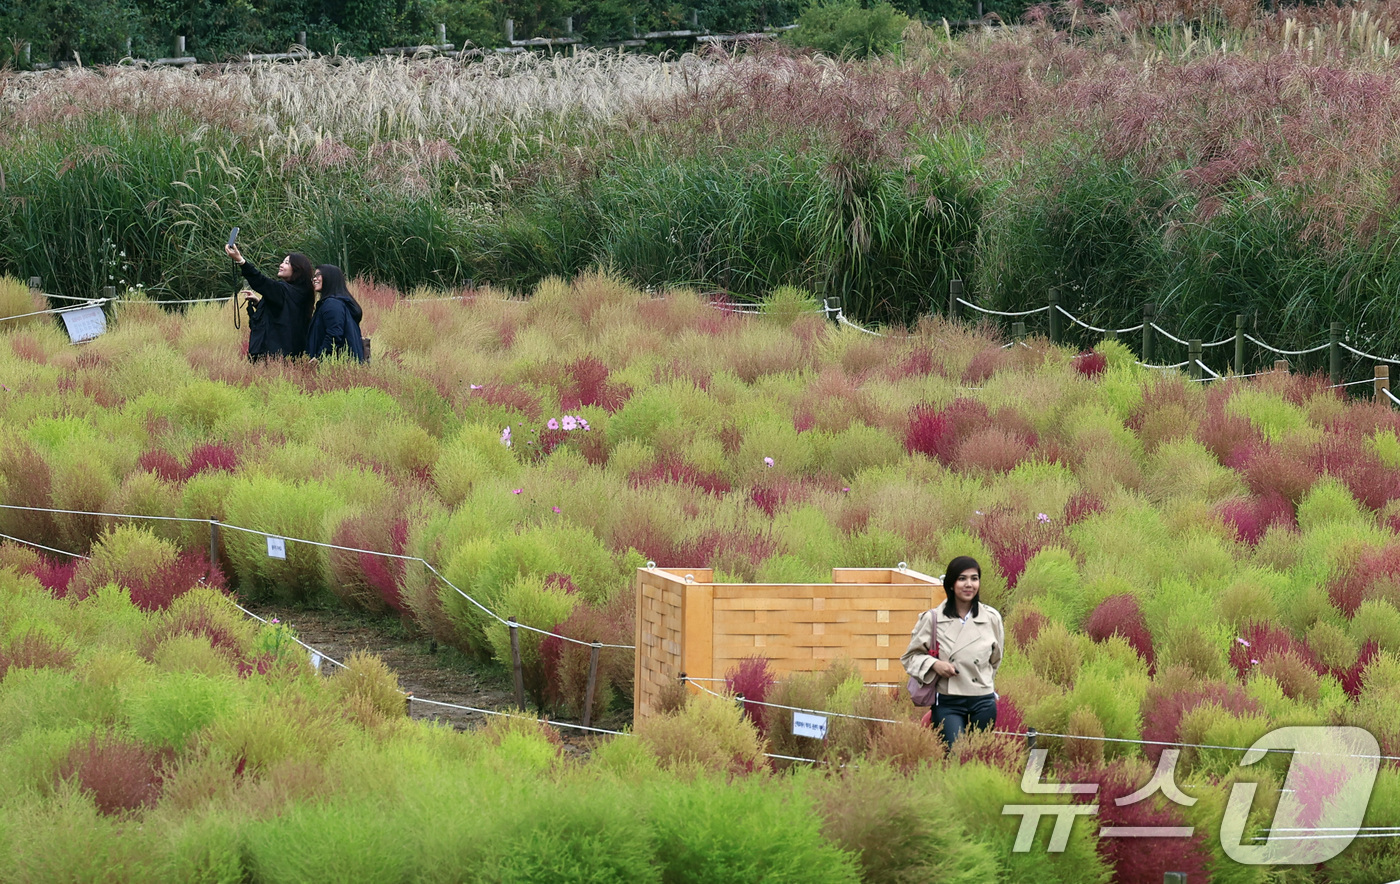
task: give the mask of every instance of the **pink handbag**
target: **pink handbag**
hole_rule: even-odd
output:
[[[907,690],[914,705],[930,707],[936,704],[938,676],[936,676],[927,683],[920,682],[916,677],[910,676],[907,686]],[[929,651],[930,656],[937,656],[937,644],[936,641]]]

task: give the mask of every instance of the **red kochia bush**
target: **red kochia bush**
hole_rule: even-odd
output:
[[[1357,562],[1334,577],[1328,585],[1328,594],[1333,604],[1348,618],[1352,617],[1365,599],[1372,584],[1381,579],[1394,580],[1400,577],[1400,545],[1393,545],[1380,550],[1373,550],[1363,553]]]
[[[1099,838],[1096,847],[1098,854],[1113,867],[1115,884],[1160,884],[1166,872],[1186,872],[1188,880],[1208,880],[1211,855],[1206,845],[1207,832],[1198,827],[1189,838],[1169,837]],[[1180,827],[1187,823],[1179,805],[1158,794],[1120,806],[1116,802],[1134,793],[1147,784],[1135,766],[1121,760],[1106,766],[1076,766],[1061,772],[1060,781],[1068,783],[1098,783],[1100,788],[1096,794],[1082,794],[1074,796],[1076,803],[1094,802],[1098,803],[1097,824],[1107,827]]]
[[[659,483],[674,483],[698,488],[710,494],[721,495],[728,493],[731,489],[731,483],[720,474],[702,470],[682,459],[669,457],[661,459],[644,469],[633,473],[631,480],[634,487],[643,487]]]
[[[129,589],[132,601],[144,611],[163,610],[169,607],[173,599],[203,582],[222,590],[225,585],[224,577],[217,567],[211,570],[206,556],[203,552],[188,551],[179,553],[173,561],[163,566],[144,579],[123,577],[121,582]]]
[[[216,471],[235,472],[239,463],[238,453],[233,447],[219,443],[205,443],[195,447],[191,452],[188,466],[183,477],[187,479],[205,472]]]
[[[1102,353],[1089,351],[1078,354],[1073,361],[1074,367],[1079,374],[1089,378],[1095,378],[1102,374],[1107,368],[1107,359]]]
[[[162,758],[138,742],[129,741],[110,734],[100,737],[94,733],[87,742],[78,744],[71,750],[58,771],[59,781],[74,779],[82,790],[91,794],[99,811],[105,815],[116,815],[155,805],[162,791]]]
[[[750,656],[741,660],[738,665],[730,670],[725,677],[727,692],[744,697],[744,713],[758,729],[761,736],[766,734],[767,721],[761,704],[765,701],[769,690],[776,682],[776,677],[769,667],[769,661],[761,656]]]
[[[139,468],[146,472],[154,473],[162,479],[168,482],[178,482],[184,478],[184,467],[174,455],[164,449],[149,449],[141,455],[138,461]]]
[[[1279,491],[1270,491],[1259,497],[1230,500],[1220,505],[1218,512],[1225,524],[1233,528],[1237,540],[1256,546],[1269,527],[1276,524],[1293,525],[1296,519],[1294,507]]]
[[[1316,470],[1333,476],[1342,481],[1356,500],[1373,511],[1379,511],[1392,500],[1400,497],[1400,473],[1385,466],[1364,438],[1350,435],[1328,434],[1313,452],[1312,464]]]
[[[546,702],[554,706],[563,706],[582,714],[587,696],[587,684],[591,650],[588,646],[565,640],[564,636],[580,641],[627,645],[632,643],[634,610],[632,598],[623,592],[602,607],[579,604],[567,619],[556,625],[540,646]],[[612,697],[619,693],[628,694],[632,689],[632,654],[616,648],[601,648],[592,714],[595,719],[605,712]],[[567,588],[573,584],[566,575],[550,575],[549,580]]]
[[[1230,662],[1242,680],[1248,677],[1249,672],[1258,665],[1254,661],[1263,661],[1276,654],[1292,655],[1303,662],[1316,674],[1323,674],[1325,670],[1310,647],[1305,643],[1296,639],[1285,630],[1267,623],[1252,622],[1243,627],[1242,634],[1233,644],[1230,653]]]
[[[62,646],[48,636],[38,631],[30,630],[11,642],[8,650],[0,650],[0,679],[3,679],[10,668],[32,669],[43,668],[67,668],[71,665],[74,655],[72,651]]]
[[[1142,749],[1154,765],[1164,747],[1153,743],[1178,743],[1180,725],[1184,715],[1201,704],[1210,703],[1219,706],[1226,712],[1237,717],[1260,712],[1259,703],[1246,694],[1242,686],[1236,683],[1201,679],[1185,667],[1175,667],[1158,676],[1149,686],[1143,702],[1143,722],[1142,739],[1148,743]]]
[[[1136,597],[1128,593],[1108,597],[1096,607],[1086,626],[1086,632],[1097,642],[1101,642],[1116,634],[1124,638],[1128,643],[1148,665],[1150,670],[1155,668],[1155,655],[1152,639]]]
[[[905,441],[907,450],[934,457],[946,465],[951,463],[961,442],[971,434],[989,425],[991,418],[986,406],[976,400],[960,398],[941,411],[928,405],[918,405],[912,409]]]
[[[29,571],[41,584],[58,598],[63,598],[66,594],[70,583],[81,560],[77,559],[71,559],[64,561],[53,559],[40,555],[33,566]]]
[[[560,405],[566,412],[588,406],[598,406],[612,413],[623,405],[630,394],[630,388],[608,383],[609,368],[594,356],[586,356],[568,365],[570,381],[561,392]]]

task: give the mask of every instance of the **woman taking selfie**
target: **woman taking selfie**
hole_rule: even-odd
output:
[[[911,641],[901,660],[908,674],[923,684],[936,680],[937,697],[932,709],[931,726],[942,726],[943,741],[950,748],[966,727],[989,728],[995,725],[997,696],[994,685],[994,677],[1004,652],[1004,633],[1002,617],[995,609],[980,602],[980,565],[970,556],[958,556],[948,566],[943,579],[946,603],[923,613],[913,631]]]
[[[313,289],[318,296],[307,343],[307,351],[313,360],[330,355],[349,354],[361,363],[366,361],[359,325],[362,314],[361,308],[349,291],[342,271],[334,265],[319,265],[312,278]]]
[[[307,336],[314,300],[312,285],[312,265],[307,257],[299,253],[287,253],[279,267],[276,280],[268,278],[244,258],[236,244],[231,243],[225,246],[226,253],[238,266],[249,287],[243,291],[249,318],[249,339],[248,358],[253,362],[269,356],[293,357],[304,355]]]

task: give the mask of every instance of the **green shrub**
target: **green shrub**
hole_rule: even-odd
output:
[[[227,682],[194,672],[173,672],[141,684],[130,693],[125,708],[131,731],[134,735],[152,745],[183,749],[195,734],[235,708],[235,698],[229,691]]]
[[[702,694],[691,698],[675,713],[654,715],[637,723],[633,733],[656,756],[662,767],[675,771],[688,778],[699,776],[703,772],[747,773],[766,767],[761,740],[756,730],[737,704],[728,699]]]
[[[836,56],[862,58],[889,52],[899,45],[910,19],[884,1],[864,9],[854,0],[826,0],[808,6],[798,19],[798,26],[791,38],[796,45],[810,47]]]
[[[254,477],[240,481],[231,488],[226,504],[226,518],[231,523],[285,538],[285,560],[269,557],[267,538],[261,534],[225,529],[221,534],[225,550],[241,583],[250,590],[283,593],[296,600],[309,600],[324,589],[327,577],[324,551],[289,539],[300,538],[324,543],[329,541],[335,522],[344,507],[342,501],[323,482],[307,481],[294,484],[267,477]]]

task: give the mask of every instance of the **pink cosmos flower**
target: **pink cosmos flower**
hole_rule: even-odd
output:
[[[770,467],[774,467],[774,458],[765,456],[763,459],[765,466]]]
[[[572,431],[578,428],[578,421],[573,415],[565,415],[562,419],[562,426],[565,431]]]
[[[555,430],[559,429],[559,421],[551,417],[547,422],[547,428],[551,430]]]
[[[522,493],[523,493],[523,488],[515,488],[517,489],[513,489],[512,493],[518,495]]]

